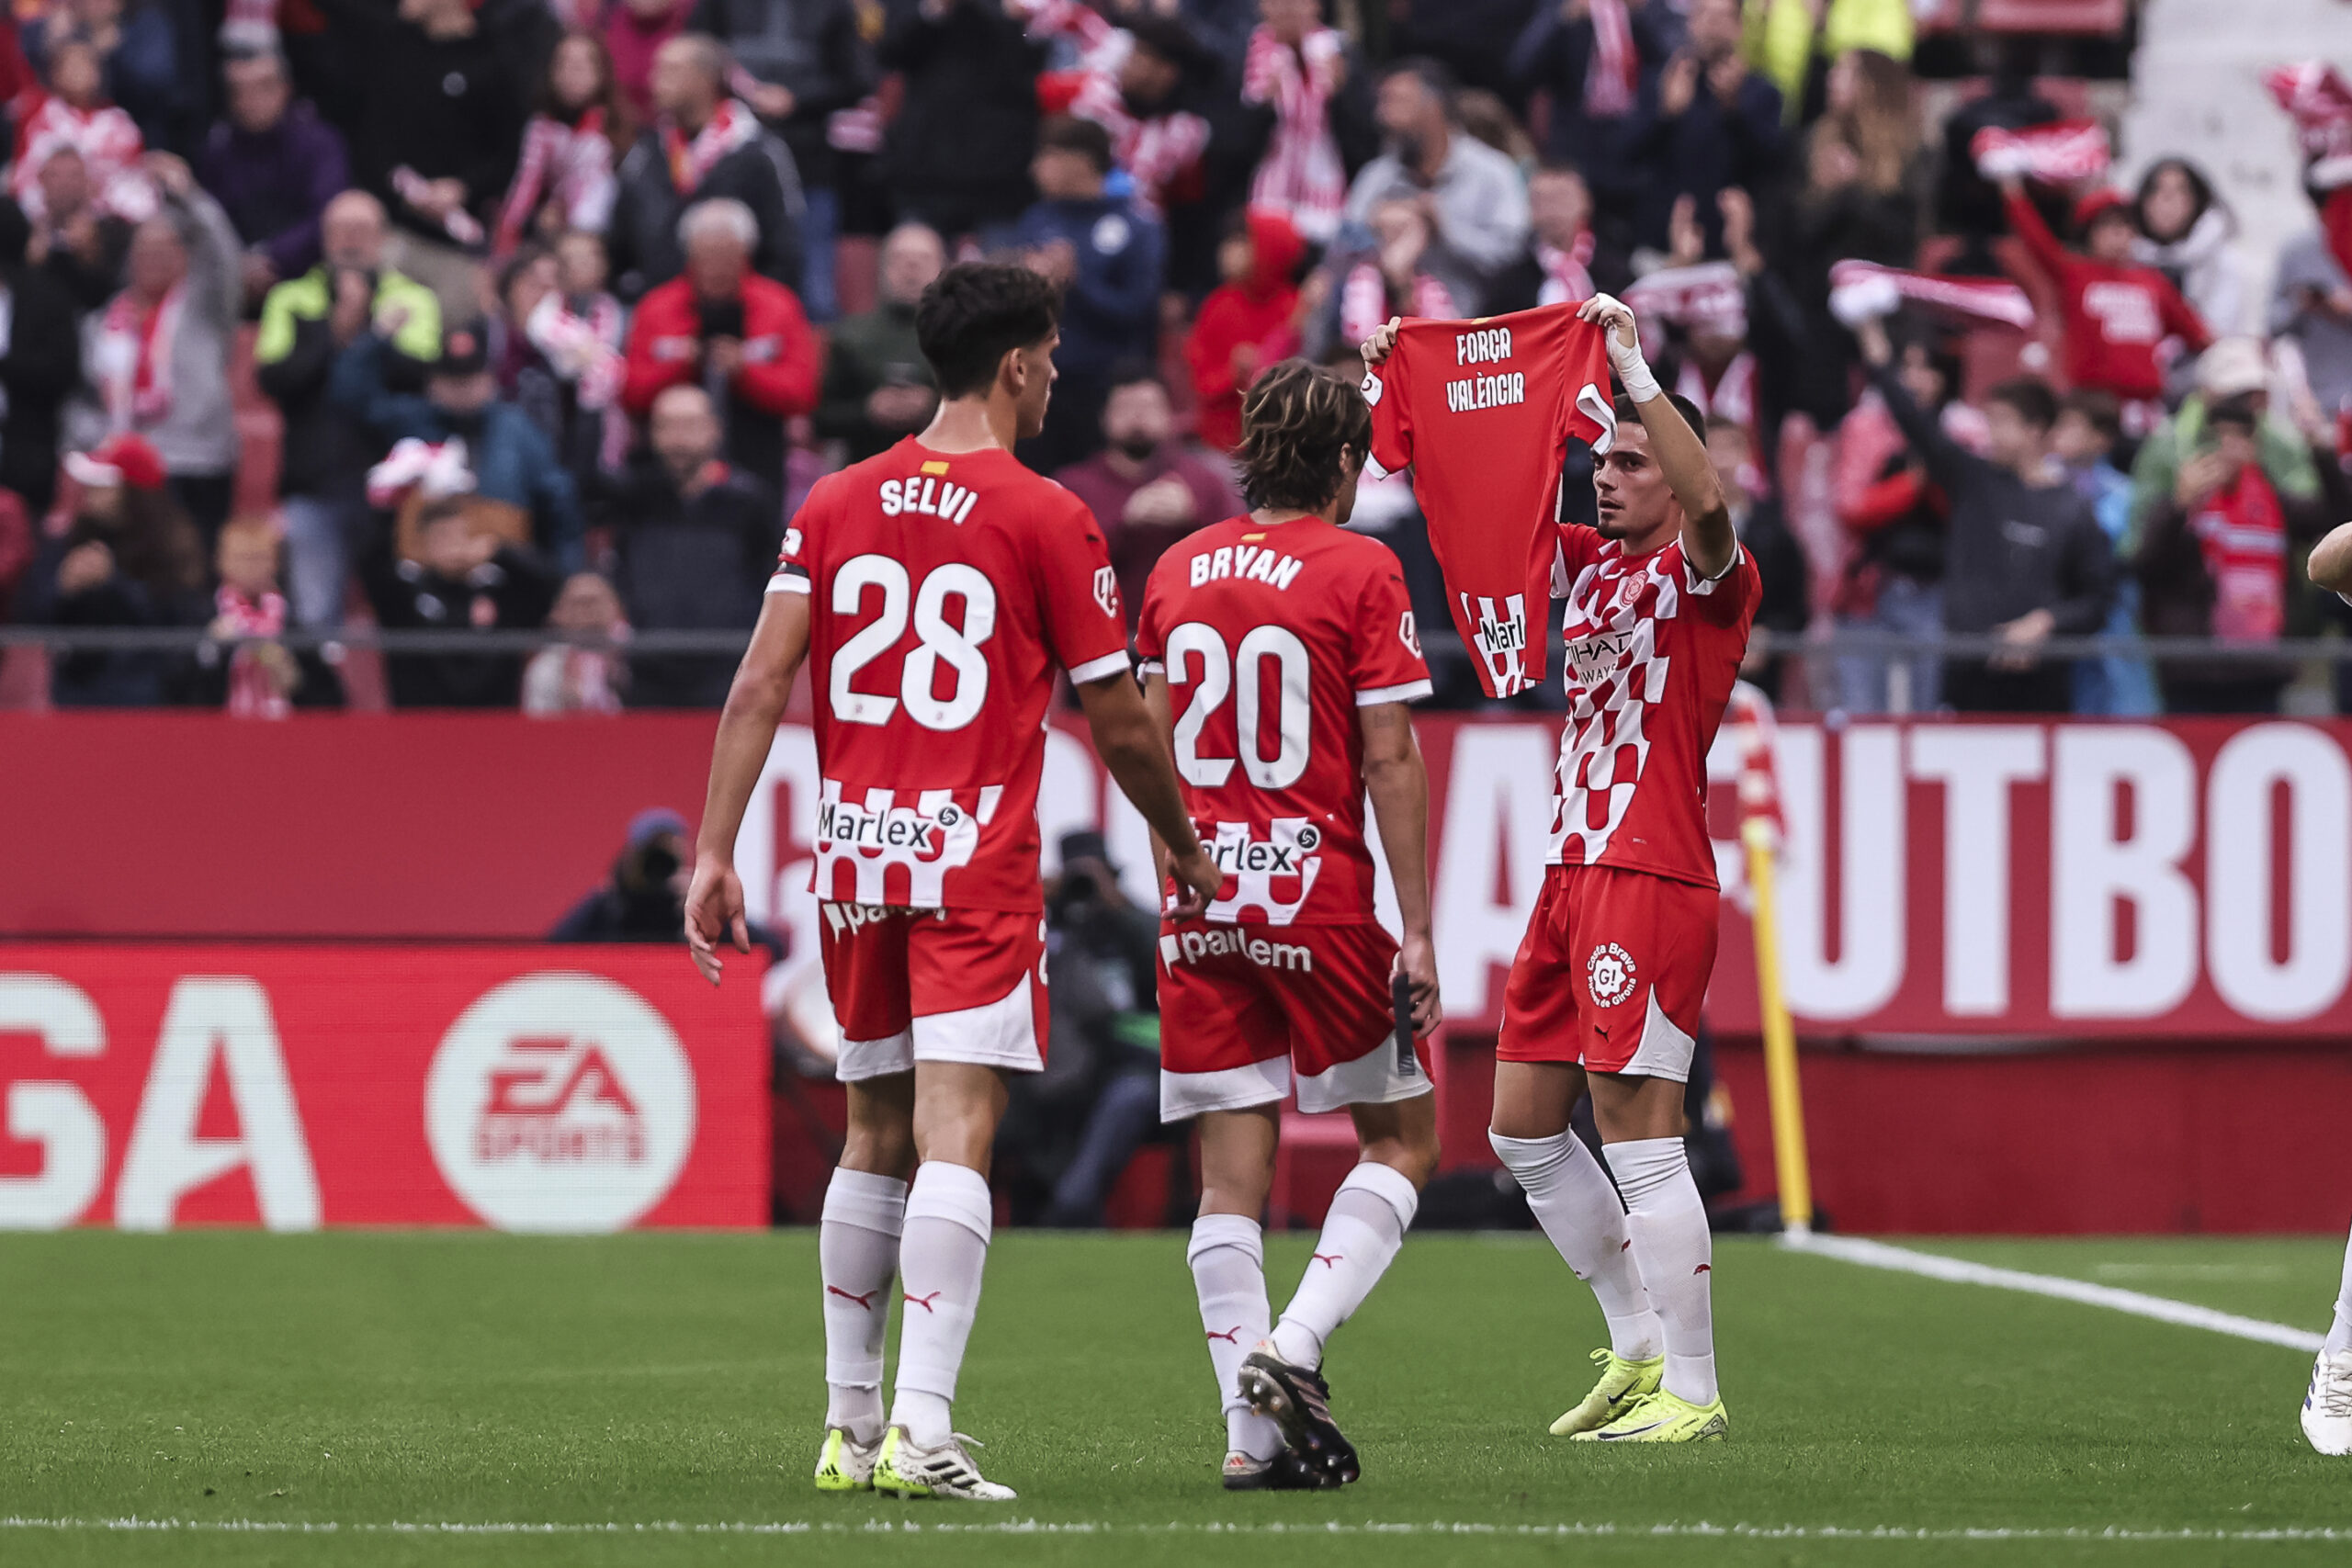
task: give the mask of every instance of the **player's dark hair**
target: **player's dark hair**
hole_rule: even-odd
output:
[[[1242,400],[1242,439],[1238,449],[1246,501],[1251,508],[1317,512],[1338,495],[1344,479],[1342,451],[1352,450],[1362,458],[1369,452],[1372,414],[1355,380],[1294,357],[1267,369],[1251,386]]]
[[[952,399],[985,393],[993,383],[1005,354],[1041,343],[1054,333],[1058,317],[1058,293],[1042,276],[1022,265],[963,263],[948,268],[924,290],[916,309],[916,328],[919,348],[933,372],[943,397]]]
[[[1664,395],[1693,432],[1703,441],[1707,425],[1706,418],[1690,400],[1679,393],[1668,392]],[[1619,428],[1640,424],[1641,420],[1638,407],[1631,397],[1621,393],[1614,399],[1613,407]]]
[[[2046,383],[2037,378],[2027,376],[2005,380],[1993,387],[1986,395],[1986,401],[2000,403],[2009,408],[2029,425],[2045,433],[2055,424],[2059,412],[2058,398]]]

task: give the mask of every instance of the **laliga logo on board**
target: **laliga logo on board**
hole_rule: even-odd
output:
[[[695,1077],[677,1036],[661,1014],[632,990],[602,976],[546,972],[502,983],[471,1004],[445,1035],[429,1072],[425,1094],[426,1130],[435,1163],[457,1195],[485,1222],[510,1232],[597,1233],[626,1229],[658,1204],[675,1183],[694,1141],[696,1110]]]

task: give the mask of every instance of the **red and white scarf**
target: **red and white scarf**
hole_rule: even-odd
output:
[[[1676,392],[1688,399],[1705,416],[1730,420],[1749,430],[1752,450],[1761,450],[1753,444],[1757,432],[1757,366],[1753,354],[1743,350],[1728,363],[1711,387],[1696,361],[1686,356],[1677,378]]]
[[[276,684],[260,648],[243,644],[234,650],[229,666],[226,712],[232,717],[282,719],[290,714],[290,704]],[[288,604],[280,593],[266,590],[257,601],[224,583],[216,592],[216,625],[232,637],[275,637],[285,631]]]
[[[138,126],[123,109],[110,106],[79,111],[59,97],[29,92],[13,104],[17,119],[15,161],[10,170],[9,190],[29,219],[38,224],[47,214],[39,175],[50,158],[62,149],[76,151],[85,161],[94,201],[100,211],[136,224],[153,215],[159,207],[155,188],[140,164],[145,150]]]
[[[1341,286],[1340,310],[1340,333],[1341,343],[1358,343],[1370,336],[1394,314],[1426,320],[1451,320],[1461,314],[1445,285],[1425,272],[1413,276],[1408,308],[1398,311],[1390,309],[1386,280],[1375,262],[1364,260],[1351,269]]]
[[[630,433],[628,420],[617,400],[627,369],[622,351],[624,311],[613,296],[601,294],[589,302],[586,311],[574,310],[568,297],[552,290],[537,305],[524,325],[525,335],[559,377],[575,385],[577,404],[582,412],[602,414],[599,457],[608,467],[616,467],[625,458]]]
[[[1746,284],[1738,270],[1728,261],[1659,269],[1643,276],[1625,290],[1623,300],[1644,324],[1655,322],[1715,332],[1729,336],[1745,337],[1747,330]]]
[[[1129,110],[1118,83],[1119,73],[1135,44],[1132,34],[1109,23],[1101,14],[1073,0],[1040,0],[1028,7],[1027,35],[1034,39],[1069,39],[1080,51],[1076,68],[1040,75],[1035,88],[1041,109],[1047,114],[1067,113],[1099,123],[1110,133],[1114,161],[1133,177],[1138,206],[1156,216],[1163,212],[1172,186],[1193,171],[1206,149],[1210,133],[1206,120],[1183,109],[1140,118]]]
[[[1585,112],[1595,118],[1620,118],[1634,107],[1638,86],[1638,54],[1631,28],[1628,0],[1591,0],[1589,12],[1594,36],[1594,49],[1589,66],[1583,102]]]
[[[2284,513],[2272,485],[2256,463],[2242,467],[2234,479],[2210,498],[2190,524],[2215,589],[2210,634],[2222,639],[2276,641],[2284,629],[2284,561],[2287,541]]]
[[[2113,157],[2105,128],[2091,120],[2068,120],[2014,130],[1986,126],[1971,140],[1971,153],[1982,176],[1992,180],[2015,175],[2058,186],[2093,178],[2108,171]]]
[[[2274,99],[2294,119],[2303,154],[2312,158],[2340,156],[2352,152],[2352,88],[2333,66],[2318,59],[2273,68],[2263,78]]]
[[[660,137],[673,186],[680,198],[690,198],[722,159],[756,141],[763,131],[755,113],[741,101],[730,98],[719,104],[709,120],[690,139],[666,117],[660,125]]]
[[[1536,241],[1533,253],[1544,276],[1539,289],[1537,303],[1541,306],[1583,301],[1596,292],[1589,268],[1596,245],[1594,235],[1589,228],[1579,232],[1570,246],[1565,251]]]
[[[605,115],[602,107],[591,107],[572,126],[548,116],[534,116],[526,126],[516,173],[499,216],[492,256],[503,257],[512,253],[528,232],[538,212],[551,197],[560,205],[567,227],[601,233],[609,220],[616,193],[611,143],[604,132]]]
[[[1995,321],[2030,331],[2037,318],[2030,299],[2022,288],[2007,281],[1952,277],[1905,271],[1850,258],[1834,264],[1830,271],[1832,312],[1849,325],[1891,312],[1907,300],[1969,321]]]
[[[173,403],[173,351],[185,302],[185,283],[171,288],[153,310],[144,311],[130,290],[119,291],[106,308],[94,344],[92,372],[101,393],[110,429],[119,433],[150,427],[167,417]]]
[[[1345,37],[1335,29],[1320,28],[1307,34],[1294,50],[1262,25],[1250,36],[1243,70],[1242,102],[1272,107],[1276,120],[1251,188],[1250,204],[1286,210],[1302,236],[1314,243],[1327,243],[1338,229],[1343,212],[1347,186],[1344,165],[1328,118],[1329,104],[1340,86],[1345,66]]]

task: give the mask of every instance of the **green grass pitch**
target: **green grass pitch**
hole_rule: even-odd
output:
[[[808,1483],[823,1398],[812,1234],[639,1236],[591,1241],[413,1234],[216,1234],[0,1236],[0,1564],[105,1563],[1198,1563],[2258,1564],[2352,1562],[2352,1463],[2311,1454],[2294,1421],[2308,1366],[2301,1354],[2052,1300],[1882,1273],[1748,1240],[1719,1244],[1714,1291],[1732,1441],[1701,1450],[1593,1449],[1547,1438],[1544,1427],[1582,1387],[1598,1312],[1539,1237],[1419,1236],[1330,1353],[1336,1407],[1363,1452],[1364,1479],[1340,1494],[1227,1496],[1214,1486],[1222,1443],[1180,1236],[1005,1234],[998,1240],[957,1412],[989,1472],[1023,1493],[1004,1510],[820,1496]],[[2318,1240],[1940,1244],[1945,1250],[2318,1328],[2334,1296],[2341,1244]],[[1279,1237],[1268,1248],[1277,1303],[1306,1258],[1307,1239]],[[453,1534],[380,1527],[503,1522],[616,1529]],[[184,1522],[165,1530],[94,1529],[127,1517]],[[309,1526],[310,1529],[187,1529],[188,1521]]]

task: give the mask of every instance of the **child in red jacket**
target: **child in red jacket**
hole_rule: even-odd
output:
[[[1293,276],[1306,247],[1289,216],[1276,209],[1252,207],[1223,240],[1217,257],[1224,282],[1205,298],[1184,347],[1198,403],[1196,434],[1203,444],[1219,451],[1230,451],[1239,441],[1241,396],[1260,371],[1300,350],[1300,294]]]
[[[2060,243],[2013,175],[2002,182],[2012,228],[2060,289],[2064,319],[2064,370],[2072,388],[2106,389],[2126,404],[2128,429],[2133,424],[2133,405],[2139,405],[2139,431],[2149,426],[2164,390],[2165,362],[2159,348],[2170,337],[2183,340],[2190,353],[2201,352],[2213,339],[2207,326],[2158,269],[2132,261],[2132,242],[2137,232],[2131,208],[2121,194],[2102,188],[2083,197],[2075,213],[2086,249],[2075,252]]]

